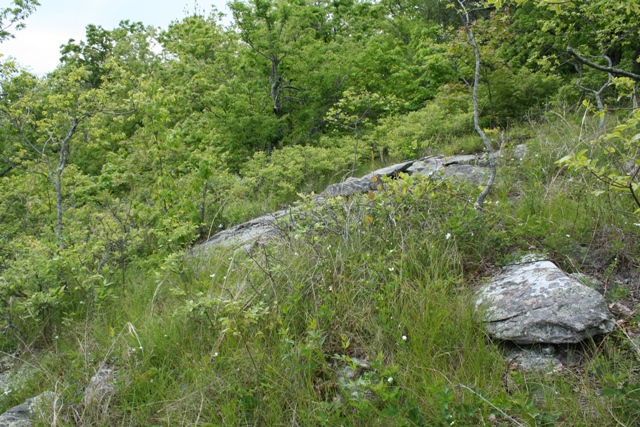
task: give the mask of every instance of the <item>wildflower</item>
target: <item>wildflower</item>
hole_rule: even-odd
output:
[[[445,236],[445,237],[447,240],[451,238],[451,234],[449,233],[448,232]]]
[[[330,285],[328,289],[330,290],[328,291],[331,291],[333,290],[333,287],[331,286]]]
[[[213,278],[217,275],[214,273],[209,276],[212,278]]]
[[[395,270],[395,268],[394,267],[390,267],[389,270],[390,272],[391,270],[391,272]]]
[[[406,335],[402,335],[402,340],[405,341],[407,340],[407,336]]]
[[[570,238],[570,235],[568,234],[565,236],[568,238]]]
[[[393,377],[390,377],[387,379],[388,383],[392,383],[393,381]]]
[[[213,357],[218,357],[219,353],[218,352],[214,352]]]

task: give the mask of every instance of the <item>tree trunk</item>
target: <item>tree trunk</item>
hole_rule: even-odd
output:
[[[479,118],[479,112],[478,91],[480,76],[480,68],[481,64],[480,57],[480,53],[473,33],[470,28],[470,21],[469,14],[462,0],[456,0],[462,9],[462,13],[461,17],[469,43],[473,48],[475,59],[475,68],[473,90],[474,120],[474,126],[476,131],[482,139],[486,150],[488,154],[491,172],[488,180],[484,188],[477,198],[474,207],[477,210],[478,214],[482,214],[484,201],[491,189],[495,180],[496,174],[496,165],[491,142],[484,132],[480,125]]]

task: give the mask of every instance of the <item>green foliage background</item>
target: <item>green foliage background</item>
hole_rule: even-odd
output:
[[[56,389],[65,403],[56,414],[56,425],[513,425],[634,425],[640,416],[636,348],[628,338],[639,330],[636,313],[606,340],[583,344],[584,364],[553,376],[520,373],[505,365],[498,345],[489,341],[472,318],[469,302],[475,283],[527,251],[540,251],[569,271],[585,271],[603,280],[608,301],[638,301],[638,143],[637,80],[618,76],[607,86],[607,73],[577,65],[567,46],[603,66],[606,54],[616,68],[639,73],[640,9],[634,1],[555,2],[535,1],[468,3],[481,54],[480,119],[495,146],[503,148],[499,179],[481,217],[471,208],[477,187],[411,178],[382,182],[380,192],[314,204],[308,195],[332,183],[398,161],[439,154],[480,153],[484,146],[473,130],[473,59],[455,4],[433,0],[331,1],[250,0],[231,2],[232,24],[223,27],[217,14],[194,13],[162,29],[124,20],[113,30],[89,24],[85,39],[62,46],[59,66],[46,76],[35,76],[8,59],[0,63],[0,348],[35,369],[0,397],[0,406],[6,409],[43,390]],[[298,204],[294,223],[282,224],[283,244],[254,247],[250,252],[214,251],[205,260],[191,256],[189,249],[221,230],[292,203]],[[119,370],[112,401],[89,405],[82,397],[89,378],[103,362]],[[9,30],[36,9],[36,1],[15,1],[0,14],[0,41],[12,36]],[[592,94],[577,87],[576,82],[595,90],[601,87],[606,109],[594,112]],[[512,147],[525,142],[530,150],[522,161],[512,159]]]

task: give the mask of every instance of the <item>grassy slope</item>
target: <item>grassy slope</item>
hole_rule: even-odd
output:
[[[499,181],[488,202],[484,216],[479,218],[471,207],[478,189],[459,184],[435,183],[420,179],[385,183],[382,193],[335,200],[322,208],[307,205],[293,229],[276,245],[257,247],[249,254],[219,250],[206,259],[173,260],[161,272],[131,271],[133,284],[109,312],[72,326],[53,348],[38,357],[36,376],[0,399],[5,408],[43,390],[60,390],[64,404],[56,418],[57,425],[153,426],[282,425],[374,426],[445,425],[635,425],[640,414],[637,373],[637,356],[622,329],[599,342],[585,343],[583,362],[553,375],[516,372],[502,359],[498,344],[488,340],[472,318],[470,299],[474,286],[493,271],[524,252],[544,252],[567,271],[584,271],[602,278],[609,296],[631,298],[638,291],[617,285],[615,280],[638,270],[638,230],[624,194],[594,199],[583,177],[558,168],[554,162],[568,151],[586,143],[594,130],[572,123],[572,119],[556,118],[551,121],[522,128],[505,135],[510,144],[529,135],[529,153],[522,161],[505,159],[499,170]],[[117,392],[110,402],[87,407],[80,403],[84,386],[102,360],[118,368]],[[339,374],[350,366],[358,373],[352,379]],[[357,368],[357,360],[368,360],[371,369]],[[637,319],[628,322],[628,328],[637,326]]]

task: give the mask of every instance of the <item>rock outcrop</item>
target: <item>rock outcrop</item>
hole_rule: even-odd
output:
[[[382,177],[390,177],[394,178],[403,172],[407,172],[410,167],[416,162],[414,161],[409,161],[383,168],[370,173],[360,178],[349,178],[341,183],[329,185],[320,196],[323,198],[329,197],[346,196],[354,194],[367,192],[376,189],[377,185],[374,181],[374,177],[378,179]]]
[[[38,396],[28,399],[23,403],[12,408],[0,415],[0,427],[30,427],[33,425],[32,418],[46,419],[48,414],[50,413],[56,402],[56,395],[52,392],[46,392]]]
[[[490,336],[498,339],[511,341],[521,344],[547,343],[553,344],[576,343],[590,337],[611,332],[615,325],[615,320],[609,311],[602,295],[567,275],[549,261],[537,260],[507,267],[501,273],[480,289],[477,295],[476,306],[477,313]]]
[[[251,220],[220,232],[207,241],[195,248],[195,253],[215,247],[226,247],[249,248],[257,243],[263,243],[278,235],[279,229],[276,224],[277,220],[282,219],[290,213],[291,209],[284,209]],[[377,185],[373,181],[373,177],[379,178],[384,177],[396,177],[402,172],[406,172],[414,162],[410,161],[377,170],[359,178],[350,178],[341,183],[329,185],[323,192],[314,198],[315,203],[321,203],[328,198],[340,196],[347,196],[375,189]]]
[[[215,247],[229,247],[233,246],[238,247],[242,247],[251,246],[257,243],[262,243],[277,235],[278,229],[276,226],[276,221],[286,216],[287,210],[281,210],[273,213],[262,216],[222,231],[216,234],[210,239],[195,248],[198,251],[205,250]]]
[[[378,184],[374,178],[390,177],[395,178],[401,173],[406,173],[410,175],[425,175],[435,179],[445,179],[470,182],[477,186],[485,183],[489,174],[487,155],[464,155],[446,156],[442,155],[404,162],[380,169],[359,178],[351,177],[340,183],[330,185],[321,193],[314,198],[315,203],[321,203],[330,197],[345,196],[376,190]],[[205,242],[194,248],[194,253],[207,250],[214,247],[225,247],[248,248],[257,243],[263,243],[278,235],[279,231],[276,222],[287,215],[291,210],[285,209],[256,218],[218,233]],[[501,152],[496,152],[494,156],[499,157]]]

